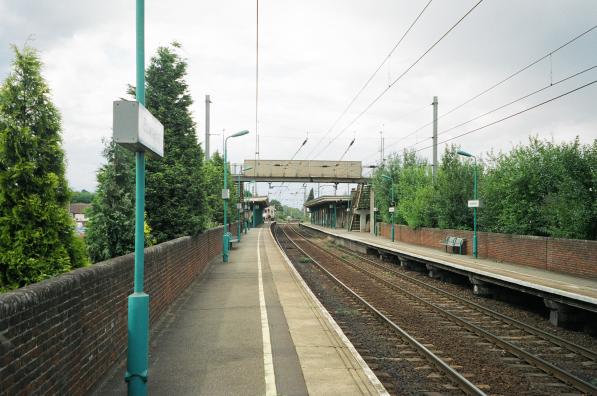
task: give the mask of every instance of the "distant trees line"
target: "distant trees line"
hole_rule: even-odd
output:
[[[478,192],[482,205],[478,212],[478,224],[481,231],[580,239],[597,239],[597,138],[590,144],[581,144],[578,138],[572,142],[557,144],[532,137],[527,144],[517,146],[507,153],[488,153],[486,157],[478,161]],[[390,158],[383,167],[377,169],[373,176],[373,183],[376,193],[376,204],[384,221],[389,223],[390,183],[381,175],[387,175],[392,178],[396,197],[396,222],[413,228],[428,227],[471,229],[473,224],[472,209],[467,208],[467,200],[473,199],[473,161],[457,154],[457,146],[446,147],[434,184],[429,163],[408,151]]]

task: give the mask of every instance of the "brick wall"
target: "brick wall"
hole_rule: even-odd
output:
[[[79,395],[88,393],[89,389],[125,354],[127,339],[127,296],[132,293],[134,260],[133,253],[73,271],[54,278],[0,295],[0,394],[20,395],[35,394],[60,394]],[[207,269],[210,262],[221,254],[222,226],[193,237],[183,237],[145,249],[145,290],[150,296],[150,321],[152,326],[168,307],[189,285],[193,280]]]
[[[579,240],[482,232],[478,232],[478,256],[500,262],[506,262],[582,276],[597,278],[597,241]],[[415,230],[403,225],[395,225],[395,240],[407,243],[444,250],[444,246],[439,243],[448,236],[462,237],[466,239],[465,249],[467,255],[472,255],[472,231],[446,229],[424,228]],[[391,224],[381,223],[381,236],[390,238]]]

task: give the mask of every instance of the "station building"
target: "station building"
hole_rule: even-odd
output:
[[[336,196],[321,196],[312,200],[305,202],[304,206],[306,207],[310,214],[311,223],[332,228],[343,228],[347,229],[349,225],[351,215],[350,208],[351,196],[347,195],[340,195]]]

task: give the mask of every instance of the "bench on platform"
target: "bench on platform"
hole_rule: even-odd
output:
[[[450,247],[452,248],[452,253],[454,252],[454,248],[458,247],[459,251],[459,254],[462,254],[462,249],[466,240],[467,239],[457,237],[449,236],[444,240],[440,241],[440,244],[444,245],[447,253],[447,248]]]

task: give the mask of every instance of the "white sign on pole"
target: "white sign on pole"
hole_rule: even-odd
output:
[[[390,207],[389,210],[390,213],[394,213],[395,211],[395,207]]]
[[[132,151],[144,151],[153,157],[163,157],[164,153],[164,127],[143,105],[136,101],[131,101],[122,100],[113,102],[113,138],[116,143]]]
[[[480,200],[468,200],[468,207],[471,208],[479,208],[480,206]]]
[[[242,203],[237,203],[237,209],[240,209],[238,210],[242,209]]]
[[[230,197],[230,190],[228,189],[222,189],[222,199],[229,199]]]

